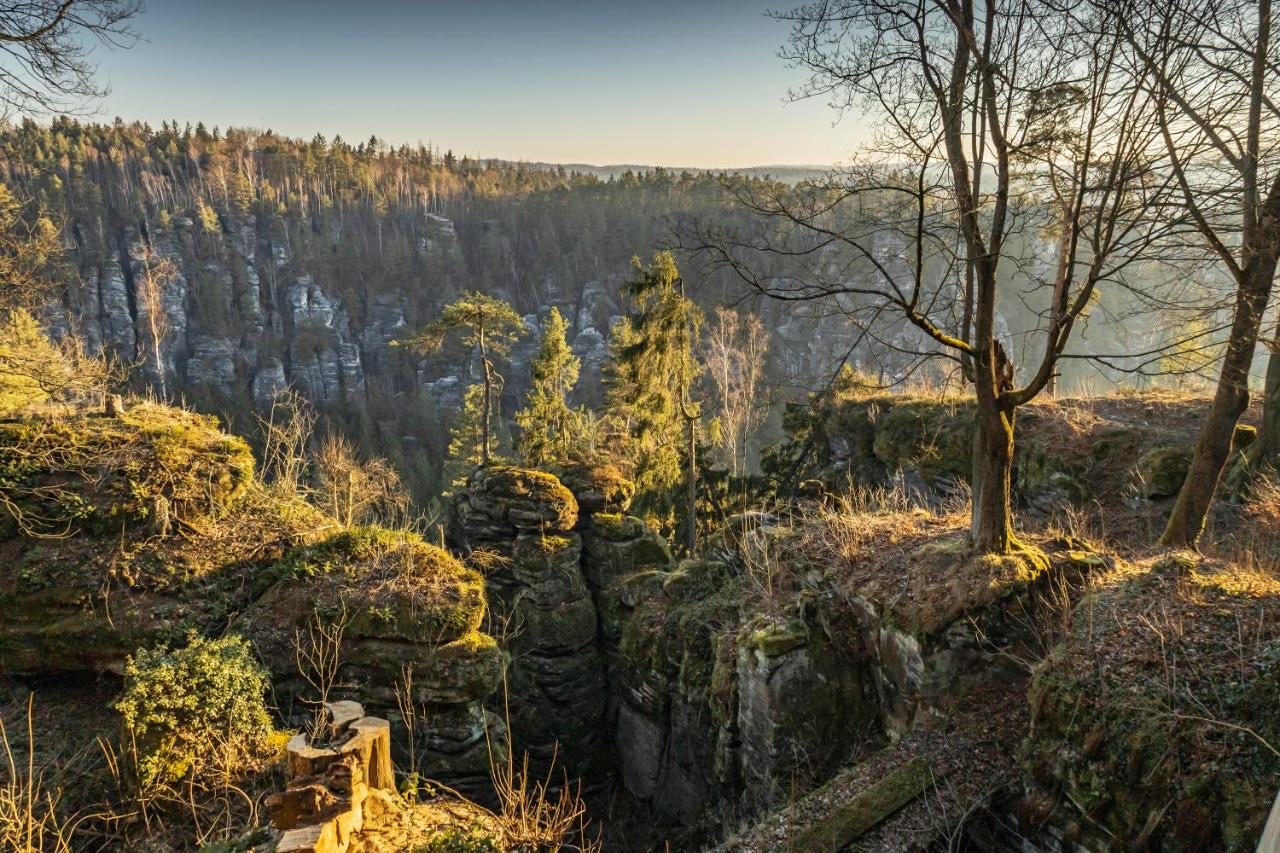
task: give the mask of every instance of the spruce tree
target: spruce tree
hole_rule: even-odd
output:
[[[484,449],[483,416],[485,401],[484,387],[482,383],[469,385],[464,394],[463,406],[451,429],[446,459],[441,478],[446,493],[464,485],[473,471],[487,461]]]
[[[518,447],[522,460],[531,467],[539,467],[568,458],[580,427],[581,414],[570,407],[568,400],[578,380],[581,362],[572,352],[566,339],[567,324],[558,310],[552,307],[542,334],[540,349],[531,365],[531,385],[524,408],[515,414],[515,421],[520,430]]]
[[[692,390],[702,368],[693,354],[703,314],[687,296],[673,254],[665,251],[657,253],[648,267],[633,259],[636,276],[627,286],[635,308],[614,330],[611,362],[606,376],[610,412],[623,421],[631,437],[639,492],[648,494],[651,502],[671,493],[680,482],[683,461],[685,516],[684,545],[690,553],[696,547],[696,461],[697,427],[701,412]]]

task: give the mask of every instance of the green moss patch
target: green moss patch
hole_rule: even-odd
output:
[[[827,817],[798,832],[791,841],[794,850],[831,851],[843,849],[926,791],[934,782],[934,777],[925,761],[915,759],[896,769],[856,796],[843,804]]]
[[[576,525],[578,517],[578,505],[573,493],[552,474],[537,470],[498,465],[479,470],[471,480],[468,487],[470,504],[490,517],[521,529],[542,529],[552,531],[569,531]]]
[[[207,517],[223,514],[247,493],[253,479],[253,458],[245,441],[220,431],[214,418],[166,406],[138,402],[120,417],[109,417],[95,411],[0,423],[0,489],[6,501],[9,526],[17,532],[60,534],[76,531],[114,534],[155,521],[158,512],[168,513],[174,520],[200,527]]]
[[[300,582],[313,590],[315,608],[339,614],[345,608],[349,622],[347,629],[352,636],[440,644],[453,642],[476,630],[483,620],[485,608],[484,579],[474,570],[466,568],[450,554],[413,534],[368,527],[345,530],[315,544],[303,546],[284,557],[275,568],[275,574],[286,582]]]

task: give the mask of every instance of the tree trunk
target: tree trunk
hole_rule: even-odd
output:
[[[687,461],[686,484],[686,522],[685,543],[688,555],[694,554],[697,543],[696,512],[696,494],[697,490],[696,473],[696,418],[686,418],[687,430]]]
[[[1223,469],[1231,451],[1236,425],[1249,404],[1249,373],[1276,266],[1275,256],[1268,258],[1257,257],[1243,275],[1220,377],[1212,404],[1196,445],[1189,470],[1159,544],[1168,547],[1196,547],[1201,536]]]
[[[1259,470],[1268,465],[1275,465],[1280,449],[1280,346],[1271,341],[1264,390],[1263,414],[1257,438],[1249,453],[1249,466],[1251,470]],[[1276,333],[1280,337],[1280,328]]]
[[[482,438],[482,464],[487,466],[490,460],[490,422],[491,400],[491,367],[487,354],[487,349],[483,329],[479,333],[479,347],[482,361],[483,383],[483,410],[481,414]]]
[[[1012,527],[1011,492],[1015,410],[998,400],[984,400],[979,398],[974,444],[971,537],[975,550],[979,553],[1009,553],[1015,543]]]

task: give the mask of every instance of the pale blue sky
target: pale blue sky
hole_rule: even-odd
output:
[[[644,3],[615,0],[488,0],[484,2],[316,0],[147,0],[147,10],[136,25],[147,40],[128,51],[97,51],[100,76],[113,87],[98,116],[260,127],[295,136],[339,133],[353,142],[375,134],[394,143],[423,141],[471,155],[556,162],[625,163],[706,167],[736,167],[769,164],[829,164],[845,158],[859,139],[856,117],[832,127],[834,113],[822,102],[787,103],[786,90],[802,80],[776,56],[788,28],[764,16],[765,7],[751,0],[654,0]]]

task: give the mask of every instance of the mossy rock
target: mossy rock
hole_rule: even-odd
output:
[[[579,462],[562,467],[556,472],[560,480],[574,495],[578,503],[580,513],[587,518],[596,513],[624,513],[629,507],[635,495],[637,485],[614,464],[605,462],[595,463]]]
[[[468,483],[468,500],[473,508],[496,520],[521,530],[569,531],[576,525],[578,517],[578,505],[573,493],[551,473],[529,469],[496,465],[479,469]]]
[[[667,569],[672,563],[672,556],[667,542],[659,535],[649,530],[641,520],[633,517],[610,514],[596,514],[592,519],[592,523],[583,531],[584,551],[581,570],[596,588],[610,587],[619,580],[638,571],[650,568]]]
[[[1010,597],[1029,588],[1050,570],[1050,562],[1046,555],[1034,546],[1023,546],[1008,554],[975,554],[966,535],[953,535],[923,543],[907,556],[910,594],[892,604],[885,616],[902,631],[920,636],[929,636],[941,631],[958,619],[972,617]]]
[[[1098,829],[1095,838],[1128,849],[1151,849],[1179,853],[1202,850],[1252,851],[1270,810],[1280,772],[1280,758],[1266,745],[1280,740],[1280,706],[1275,701],[1275,684],[1280,671],[1280,586],[1270,573],[1175,553],[1144,566],[1128,566],[1079,602],[1067,635],[1033,675],[1028,695],[1032,712],[1031,734],[1020,753],[1029,775],[1050,797],[1065,791],[1066,820],[1073,820],[1075,805],[1088,819],[1077,824]],[[1193,693],[1161,662],[1169,652],[1169,635],[1160,630],[1162,624],[1176,625],[1175,652],[1183,659],[1196,661]],[[1250,643],[1239,645],[1235,634],[1242,620],[1252,620],[1257,632]],[[1212,696],[1212,719],[1204,714],[1203,696]]]
[[[138,403],[116,418],[88,410],[65,416],[42,417],[0,423],[0,491],[37,533],[64,535],[68,532],[115,534],[153,522],[159,510],[197,526],[203,517],[227,511],[246,493],[253,479],[254,461],[246,441],[221,431],[215,418],[157,404]]]
[[[642,519],[617,513],[595,513],[591,518],[593,532],[605,540],[611,542],[619,542],[628,541],[639,538],[648,530]]]
[[[662,585],[663,591],[672,598],[678,600],[693,600],[700,599],[713,595],[722,589],[730,577],[730,567],[722,561],[707,559],[684,559],[664,577]]]
[[[304,599],[309,608],[339,618],[345,609],[349,636],[443,645],[459,639],[478,629],[484,618],[486,603],[483,578],[448,553],[413,534],[371,527],[345,530],[318,543],[294,550],[280,561],[273,571],[288,583],[310,592]],[[294,614],[303,623],[310,613]]]
[[[873,447],[875,458],[891,469],[911,468],[925,477],[946,476],[966,481],[971,477],[974,427],[972,407],[939,400],[905,400],[895,402],[876,419]]]
[[[519,534],[515,540],[511,561],[512,569],[526,579],[536,580],[539,576],[554,573],[577,572],[582,550],[582,538],[577,534],[543,533],[535,532]]]
[[[803,620],[796,618],[781,620],[762,617],[748,624],[739,638],[739,648],[755,650],[766,657],[778,657],[806,645],[809,640],[809,629]]]
[[[405,672],[409,674],[415,702],[429,706],[461,704],[485,699],[496,691],[501,681],[503,657],[495,639],[486,633],[474,631],[452,642],[439,646],[408,644],[399,641],[363,640],[348,644],[343,656],[347,668],[346,680],[355,681],[365,678],[378,688],[384,689],[405,683]],[[386,696],[388,704],[395,698]]]
[[[1190,468],[1193,452],[1190,447],[1160,447],[1146,452],[1137,463],[1134,476],[1140,491],[1147,498],[1158,499],[1176,496],[1180,490]]]

